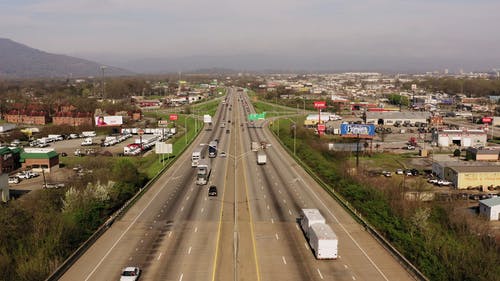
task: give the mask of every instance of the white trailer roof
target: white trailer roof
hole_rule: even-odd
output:
[[[338,239],[335,233],[331,228],[329,225],[321,223],[315,223],[317,224],[312,224],[310,227],[312,231],[319,240],[336,240]]]

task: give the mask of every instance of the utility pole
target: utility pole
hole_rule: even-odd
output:
[[[101,67],[102,75],[101,84],[102,92],[101,90],[102,98],[106,97],[105,96],[105,92],[104,79],[104,73],[106,66],[101,66],[100,69]]]

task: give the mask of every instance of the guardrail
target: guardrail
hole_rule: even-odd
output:
[[[410,274],[415,280],[428,281],[430,280],[421,272],[402,254],[372,226],[362,217],[360,212],[355,209],[351,204],[335,191],[335,189],[327,184],[305,163],[300,159],[294,155],[292,151],[278,138],[275,132],[271,130],[276,139],[292,158],[303,167],[306,172],[326,191],[345,209],[352,215],[354,219],[358,221],[365,229],[369,233],[386,249],[387,249]]]
[[[119,209],[112,214],[94,233],[63,262],[52,274],[45,279],[45,281],[54,281],[59,279],[76,261],[80,257],[94,244],[97,239],[109,229],[116,219],[121,218],[132,205],[148,190],[150,186],[154,184],[162,174],[176,162],[179,157],[176,156],[166,165],[149,181],[131,198]],[[203,130],[200,129],[184,148],[177,154],[181,156],[184,152]]]

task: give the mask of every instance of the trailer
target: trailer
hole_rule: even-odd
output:
[[[195,147],[192,153],[192,167],[197,167],[199,163],[200,160],[205,158],[206,151],[207,149],[205,145],[200,145],[196,147]]]
[[[312,225],[318,223],[325,223],[325,219],[321,214],[318,209],[301,209],[300,216],[300,222],[301,228],[305,234],[306,238],[309,238],[309,230],[311,226]]]
[[[261,151],[258,151],[257,156],[257,163],[258,165],[262,165],[266,164],[267,160],[267,156],[265,152],[263,150],[259,150]]]
[[[338,240],[337,236],[333,230],[327,224],[321,223],[315,223],[310,226],[309,233],[309,243],[317,259],[337,259],[338,255]]]

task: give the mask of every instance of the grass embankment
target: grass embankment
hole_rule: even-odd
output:
[[[43,280],[53,271],[95,231],[111,214],[117,210],[162,169],[165,163],[160,163],[154,152],[149,152],[145,157],[110,157],[100,156],[74,157],[70,156],[62,159],[62,164],[68,168],[72,168],[78,165],[83,168],[84,176],[72,178],[70,185],[63,189],[37,190],[0,206],[0,222],[2,226],[0,233],[0,270],[2,274],[0,280]],[[173,143],[173,156],[178,156],[195,137],[202,127],[203,123],[192,115],[180,115],[176,125],[178,133],[168,141]],[[216,102],[210,102],[197,111],[215,112]],[[168,115],[164,115],[165,121]],[[187,135],[185,129],[187,123]],[[198,132],[194,131],[197,126]]]
[[[381,181],[380,177],[364,176],[358,172],[357,176],[350,176],[352,158],[347,154],[335,153],[327,150],[326,142],[299,126],[296,135],[296,155],[300,159],[325,182],[353,206],[404,255],[415,265],[431,280],[479,280],[483,281],[500,280],[500,253],[499,248],[485,232],[481,232],[481,227],[472,227],[466,215],[457,215],[455,202],[421,202],[407,201],[402,198],[403,186],[394,181]],[[279,129],[279,137],[289,151],[293,151],[294,134],[290,128],[291,120],[287,119],[281,119]],[[375,162],[380,164],[384,161],[394,161],[395,159],[382,156],[373,156]],[[277,126],[273,126],[273,130],[277,135]]]

